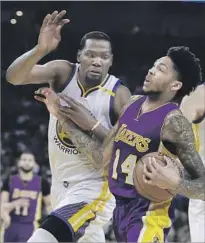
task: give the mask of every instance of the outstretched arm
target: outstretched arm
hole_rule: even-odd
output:
[[[205,200],[205,168],[199,155],[197,151],[196,151],[194,135],[193,133],[191,124],[188,121],[179,111],[171,112],[167,117],[162,131],[161,137],[163,142],[167,142],[173,144],[176,149],[176,154],[179,159],[187,171],[191,176],[193,180],[185,180],[181,178],[179,182],[174,189],[180,194],[190,198]]]
[[[62,69],[66,69],[68,73],[72,71],[72,66],[70,62],[63,60],[57,60],[51,61],[43,65],[37,65],[38,62],[45,56],[52,51],[56,49],[61,39],[60,31],[65,24],[69,23],[69,19],[62,19],[66,13],[65,9],[59,13],[55,10],[52,14],[48,14],[43,21],[38,39],[37,45],[31,50],[25,53],[19,57],[11,64],[7,70],[6,78],[8,82],[15,85],[34,84],[44,83],[48,83],[52,84],[58,76],[62,71]]]

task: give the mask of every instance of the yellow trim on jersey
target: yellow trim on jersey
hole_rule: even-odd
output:
[[[142,97],[144,96],[142,95],[133,95],[129,98],[132,100],[136,100],[135,101],[141,98]]]
[[[107,93],[111,96],[115,97],[116,93],[115,93],[112,91],[105,88],[101,86],[99,86],[99,89],[106,93]]]
[[[157,238],[159,242],[164,242],[164,231],[162,231],[166,228],[170,228],[172,224],[172,222],[169,216],[169,209],[172,200],[171,199],[160,203],[151,203],[149,209],[146,213],[146,215],[142,217],[143,227],[140,233],[139,237],[138,242],[153,242],[155,236]]]
[[[34,230],[36,230],[39,226],[39,220],[41,219],[42,203],[42,192],[40,192],[38,196],[36,208],[35,218],[33,223],[34,225]]]
[[[200,144],[199,131],[199,124],[192,124],[192,127],[195,139],[195,144],[197,152],[198,152],[200,148]]]
[[[77,77],[77,83],[79,86],[82,92],[82,97],[86,97],[89,93],[98,89],[100,89],[100,87],[102,87],[108,80],[110,76],[111,75],[106,75],[105,79],[98,85],[95,86],[91,88],[86,91],[82,84],[81,83]]]
[[[75,233],[87,220],[91,219],[93,219],[97,216],[94,214],[98,211],[103,211],[104,208],[106,204],[110,199],[112,195],[109,191],[108,186],[108,181],[105,181],[103,184],[101,192],[99,197],[92,202],[92,203],[85,206],[71,217],[68,221],[72,227]]]
[[[75,233],[86,221],[88,221],[90,219],[95,218],[95,214],[92,212],[91,207],[90,205],[87,205],[84,207],[71,217],[68,221],[71,225]]]

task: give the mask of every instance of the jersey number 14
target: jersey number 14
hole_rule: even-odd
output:
[[[121,165],[121,169],[122,173],[127,174],[125,181],[126,184],[133,185],[133,171],[137,161],[137,156],[132,154],[130,154],[123,162]],[[120,155],[120,150],[118,149],[116,150],[115,159],[113,165],[113,170],[112,177],[113,179],[117,179],[118,176],[117,171]]]

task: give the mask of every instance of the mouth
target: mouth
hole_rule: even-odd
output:
[[[150,80],[148,76],[146,76],[144,82],[145,86],[146,85],[150,83]]]
[[[90,70],[90,73],[96,75],[101,75],[101,71],[99,70]]]

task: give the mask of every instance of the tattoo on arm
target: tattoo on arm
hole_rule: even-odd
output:
[[[175,146],[176,150],[176,154],[179,159],[187,172],[192,176],[191,180],[186,180],[182,178],[178,187],[177,190],[178,193],[190,198],[205,200],[205,168],[199,155],[197,151],[196,152],[195,140],[191,124],[188,121],[178,110],[169,114],[166,119],[162,132],[161,137],[163,142],[167,142],[171,143]]]
[[[108,144],[109,144],[111,139],[115,136],[116,132],[116,127],[115,127],[110,131],[108,136],[105,138],[104,142],[103,142],[95,137],[96,136],[91,136],[82,131],[77,127],[75,125],[71,125],[70,121],[64,121],[62,124],[63,130],[69,133],[71,137],[71,139],[73,143],[79,151],[85,155],[93,164],[95,168],[101,168],[105,166],[103,165],[104,159],[104,153],[107,149]]]

